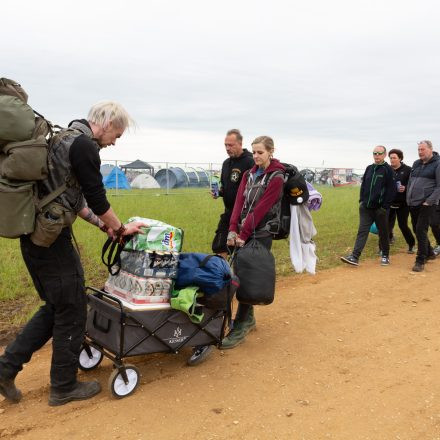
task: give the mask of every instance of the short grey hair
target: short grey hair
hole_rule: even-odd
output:
[[[433,148],[432,142],[429,140],[423,140],[419,142],[418,141],[418,145],[422,144],[422,143],[426,144],[428,148],[432,150]]]
[[[93,105],[90,110],[87,117],[88,121],[105,129],[110,123],[117,128],[126,130],[125,129],[134,124],[134,121],[121,104],[111,101],[102,101]]]
[[[226,136],[235,135],[237,141],[241,143],[242,143],[243,139],[243,137],[240,131],[241,130],[235,129],[230,129],[232,130],[228,130],[228,133],[227,131]]]
[[[387,151],[385,146],[381,145],[378,145],[374,148],[381,148],[383,149],[383,153],[386,154],[386,150]]]

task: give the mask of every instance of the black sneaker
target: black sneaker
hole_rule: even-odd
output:
[[[340,258],[342,261],[348,264],[356,266],[359,266],[359,262],[358,258],[357,258],[351,254],[350,255],[341,257]]]
[[[196,365],[204,361],[211,354],[213,350],[213,346],[211,345],[203,345],[205,346],[200,346],[194,347],[194,350],[192,355],[187,361],[187,365],[192,366]]]
[[[407,253],[410,254],[414,254],[415,252],[415,245],[411,246],[409,246]]]
[[[384,266],[388,266],[390,263],[389,257],[385,256],[382,256],[381,259],[381,265]]]
[[[4,396],[7,400],[13,403],[17,403],[21,400],[22,396],[22,394],[20,390],[15,386],[14,379],[1,379],[0,377],[0,394]]]
[[[424,264],[417,262],[413,265],[412,271],[417,272],[422,272],[424,269]]]
[[[85,400],[90,398],[96,395],[101,391],[101,387],[98,381],[94,381],[86,382],[77,382],[75,386],[71,391],[63,392],[51,390],[49,400],[49,406],[58,406],[63,405],[71,401]]]
[[[427,261],[431,260],[435,260],[436,259],[436,255],[434,254],[430,254],[432,255],[428,255],[426,259]]]

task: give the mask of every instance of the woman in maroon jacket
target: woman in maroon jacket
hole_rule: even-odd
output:
[[[277,205],[281,198],[284,180],[284,167],[277,159],[273,159],[274,143],[269,136],[259,136],[252,143],[253,156],[255,163],[253,168],[245,172],[241,181],[231,217],[227,245],[241,247],[253,236],[270,250],[272,243],[272,237],[266,226],[268,222],[275,217]],[[240,303],[235,317],[233,329],[229,333],[222,341],[222,349],[228,349],[233,348],[242,342],[248,333],[256,327],[253,306],[246,304]],[[258,268],[258,262],[255,263]]]

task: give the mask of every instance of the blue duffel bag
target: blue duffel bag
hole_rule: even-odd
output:
[[[178,273],[175,285],[177,289],[183,288],[189,286],[198,286],[207,295],[216,293],[222,289],[231,282],[232,276],[231,270],[227,262],[221,256],[199,253],[180,253]]]

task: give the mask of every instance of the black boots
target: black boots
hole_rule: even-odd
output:
[[[51,390],[49,400],[49,406],[56,406],[63,405],[71,401],[84,400],[88,399],[94,396],[100,392],[101,388],[100,384],[96,381],[91,381],[89,382],[77,382],[74,388],[70,391],[62,392],[54,390]]]
[[[22,394],[20,390],[16,388],[14,381],[14,379],[4,379],[0,378],[0,394],[2,395],[8,400],[13,403],[17,403],[21,400],[22,396]]]

